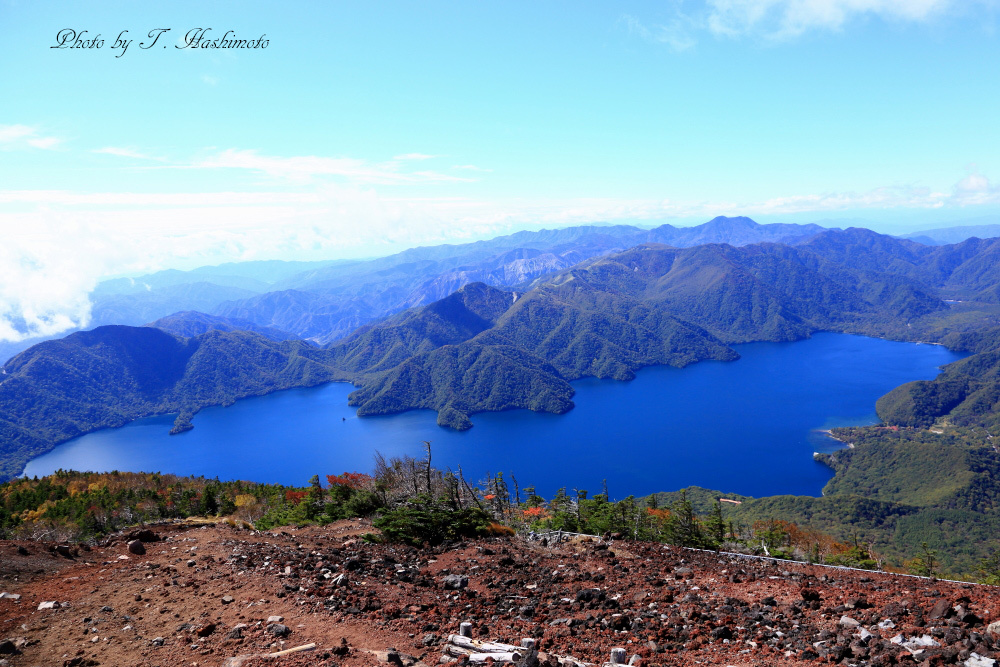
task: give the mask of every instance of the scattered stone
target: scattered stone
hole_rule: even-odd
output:
[[[845,615],[840,618],[839,625],[849,628],[856,628],[860,626],[860,622],[853,618]]]
[[[127,547],[129,552],[135,555],[143,555],[147,552],[143,544],[140,540],[133,540],[128,543]]]
[[[272,615],[267,618],[267,624],[271,624],[280,623],[284,621],[284,617],[279,615]]]
[[[800,590],[800,594],[803,601],[809,602],[816,601],[821,601],[821,596],[819,592],[813,589],[809,588],[804,588]]]
[[[276,637],[285,637],[289,635],[291,631],[288,627],[280,623],[270,623],[266,628],[267,632]]]
[[[230,595],[226,595],[221,598],[221,600],[222,604],[226,605],[230,604],[234,602],[234,598]]]
[[[157,637],[150,641],[153,646],[163,646],[165,641],[163,637]]]
[[[55,609],[57,606],[57,602],[53,601],[42,601],[38,606],[37,610],[42,610]]]
[[[963,663],[965,667],[995,667],[998,662],[994,659],[979,655],[978,653],[972,652],[969,658]]]
[[[941,619],[953,615],[953,611],[950,602],[946,599],[940,599],[934,605],[928,615],[928,618],[934,620]]]
[[[605,600],[605,592],[598,588],[587,588],[579,591],[576,595],[576,602],[590,602]]]
[[[925,634],[919,637],[913,637],[909,639],[902,638],[902,640],[898,642],[893,637],[893,643],[899,643],[901,645],[911,651],[915,651],[928,648],[940,647],[942,645],[929,635]]]
[[[22,595],[12,593],[4,592],[0,592],[0,599],[8,599],[16,601],[20,599]]]
[[[468,577],[463,575],[453,574],[449,574],[441,579],[444,590],[457,590],[465,588],[468,586]]]
[[[141,529],[130,534],[129,537],[144,543],[155,542],[160,540],[160,538],[156,533],[149,529]]]

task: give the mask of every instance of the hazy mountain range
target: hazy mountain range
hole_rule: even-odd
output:
[[[225,264],[186,271],[168,270],[134,278],[120,278],[101,282],[91,294],[92,314],[89,328],[110,324],[143,325],[180,311],[196,311],[250,322],[325,344],[349,334],[359,326],[413,306],[424,305],[442,297],[471,282],[480,281],[499,286],[515,286],[568,267],[588,258],[621,250],[645,242],[657,242],[682,247],[711,242],[741,245],[765,241],[789,241],[823,231],[818,225],[759,225],[748,218],[718,218],[700,226],[680,228],[666,225],[649,230],[631,226],[586,226],[518,233],[473,243],[415,248],[383,258],[321,262],[263,261]],[[0,343],[0,360],[8,357],[50,337]]]

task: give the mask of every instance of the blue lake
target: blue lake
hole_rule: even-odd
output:
[[[817,495],[833,473],[811,458],[814,451],[832,451],[840,445],[819,431],[833,426],[876,424],[875,399],[906,381],[934,378],[940,366],[962,357],[940,346],[900,343],[851,335],[824,333],[796,343],[758,343],[735,346],[742,358],[735,362],[701,362],[682,369],[659,367],[642,369],[631,383],[591,379],[574,382],[576,408],[564,415],[539,414],[524,410],[473,415],[474,429],[461,433],[437,427],[433,411],[415,411],[391,416],[358,418],[346,402],[352,385],[342,383],[285,391],[205,410],[194,416],[194,430],[169,437],[173,416],[143,419],[121,428],[94,432],[61,445],[27,464],[26,475],[46,475],[58,469],[153,471],[304,485],[311,475],[371,470],[373,454],[422,456],[422,440],[432,440],[434,465],[462,469],[470,482],[482,479],[487,471],[513,473],[521,487],[535,485],[545,497],[561,486],[599,493],[605,478],[613,499],[694,485],[755,496],[779,494]]]

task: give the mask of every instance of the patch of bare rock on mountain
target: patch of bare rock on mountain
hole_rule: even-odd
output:
[[[354,521],[262,533],[215,525],[199,527],[156,526],[152,532],[118,536],[90,550],[70,545],[59,551],[35,544],[0,542],[0,666],[200,665],[225,667],[478,664],[512,662],[524,666],[620,661],[632,665],[776,666],[813,664],[995,667],[1000,656],[1000,594],[996,588],[796,564],[744,559],[653,544],[588,542],[550,547],[518,540],[486,539],[423,548],[370,544],[359,537],[367,529]]]

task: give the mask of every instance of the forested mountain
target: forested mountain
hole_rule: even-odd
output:
[[[193,337],[212,331],[248,331],[256,333],[275,341],[298,340],[298,336],[272,328],[259,326],[250,321],[226,318],[210,315],[197,311],[182,311],[159,319],[147,325],[164,331],[179,337]]]
[[[725,344],[755,340],[783,341],[799,339],[821,329],[902,337],[909,319],[948,307],[906,278],[856,269],[828,262],[807,249],[766,243],[742,248],[714,244],[685,249],[649,244],[585,263],[543,281],[515,300],[491,327],[465,340],[434,348],[425,340],[415,354],[390,370],[358,378],[359,389],[350,396],[360,415],[394,412],[416,407],[439,410],[439,423],[465,428],[472,412],[520,407],[559,413],[571,407],[569,381],[588,376],[629,380],[638,368],[659,364],[681,366],[703,359],[733,359],[737,356]],[[373,326],[366,335],[381,331],[382,324]]]
[[[626,225],[606,226],[585,226],[517,233],[475,243],[417,248],[383,258],[350,264],[324,267],[303,273],[276,284],[273,292],[220,305],[214,314],[249,320],[263,326],[272,326],[321,343],[337,340],[364,324],[411,307],[429,304],[474,281],[502,287],[516,287],[575,265],[584,260],[650,242],[686,247],[704,243],[727,243],[738,246],[767,241],[778,242],[798,241],[825,230],[817,225],[772,224],[760,225],[748,218],[717,218],[698,226],[682,228],[665,225],[649,230]]]
[[[559,413],[572,408],[572,380],[589,376],[627,380],[641,367],[660,364],[681,366],[704,359],[735,360],[730,344],[749,341],[791,341],[818,331],[840,331],[908,340],[944,340],[982,350],[978,355],[950,367],[936,382],[905,385],[881,400],[879,410],[889,422],[923,424],[946,413],[969,425],[977,414],[994,414],[996,365],[988,335],[973,333],[981,329],[1000,270],[992,261],[1000,242],[973,239],[958,245],[933,248],[863,230],[826,231],[796,245],[765,243],[742,246],[710,244],[681,249],[653,242],[594,258],[511,291],[474,282],[439,300],[362,327],[338,343],[321,350],[303,341],[276,342],[251,332],[219,331],[243,324],[196,314],[180,314],[157,325],[193,337],[179,338],[150,328],[106,327],[37,346],[6,363],[0,385],[0,416],[7,429],[5,455],[18,470],[26,459],[71,436],[145,415],[169,412],[191,414],[204,406],[282,388],[345,378],[357,386],[350,399],[360,415],[392,413],[415,408],[437,409],[440,424],[468,429],[474,412],[520,408]],[[986,306],[948,305],[941,296],[973,297]],[[315,292],[298,292],[306,308]],[[279,339],[282,335],[265,328],[260,332]]]
[[[964,344],[976,354],[946,366],[938,377],[930,381],[919,381],[903,384],[879,399],[876,406],[880,418],[888,424],[925,428],[942,419],[951,425],[967,427],[981,427],[997,435],[1000,444],[1000,409],[1000,328],[991,328],[981,331],[951,338],[957,347]]]

